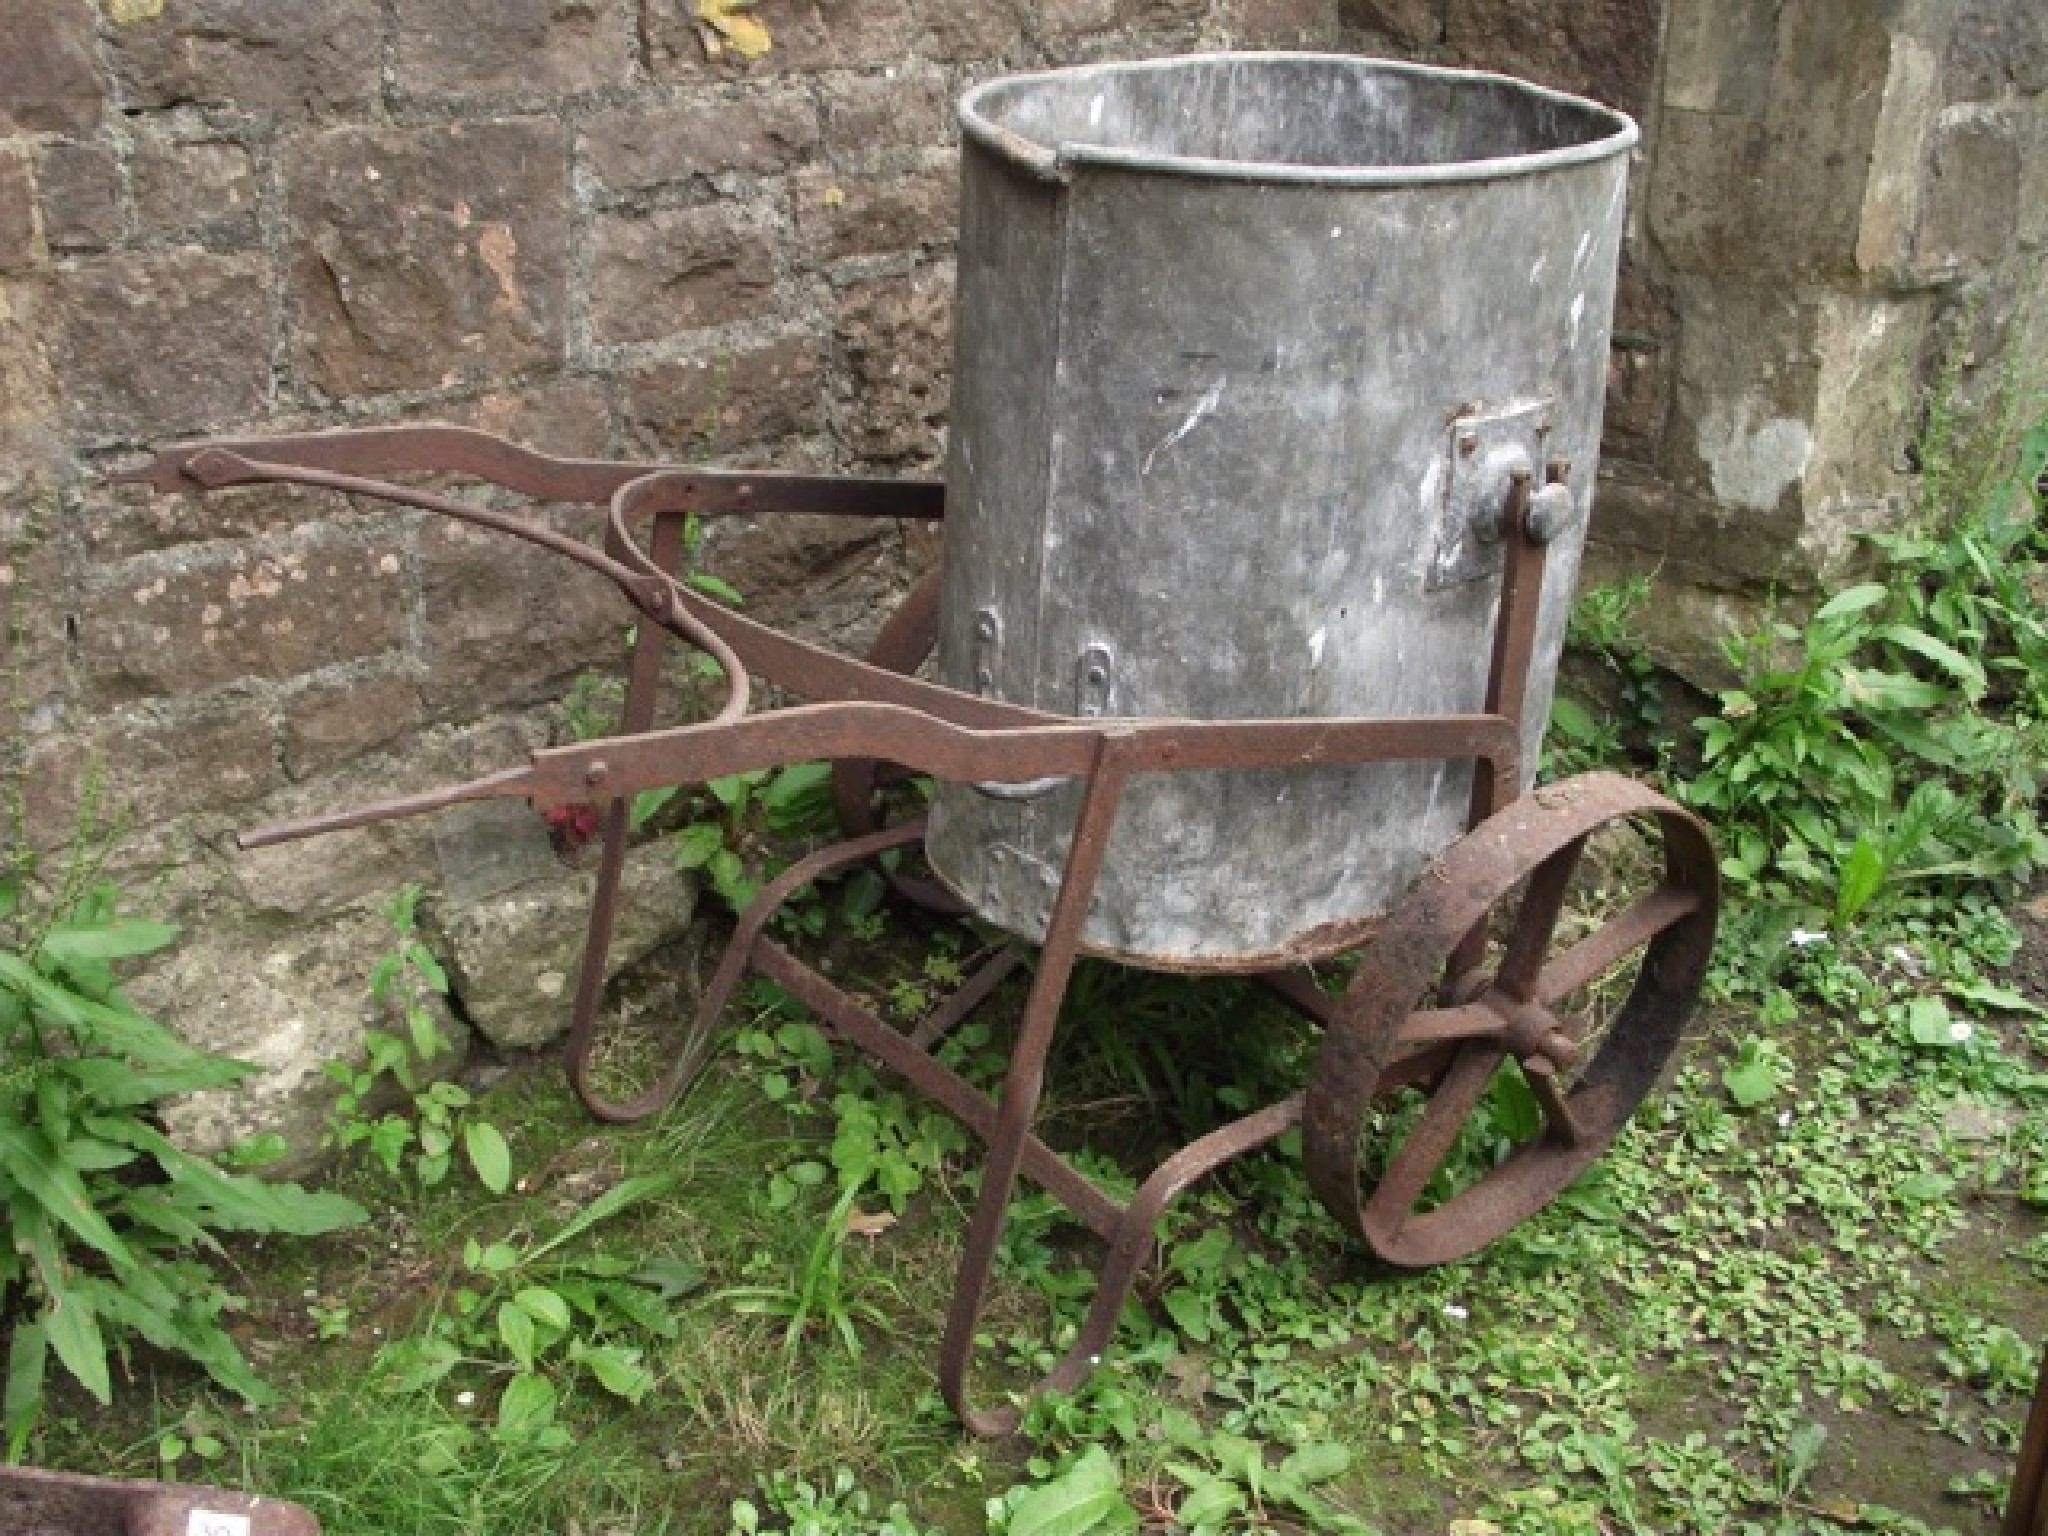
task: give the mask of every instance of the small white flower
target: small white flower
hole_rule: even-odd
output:
[[[1098,1354],[1094,1354],[1089,1357],[1089,1363],[1091,1368],[1100,1366],[1102,1357]]]
[[[458,1406],[468,1407],[474,1404],[476,1396],[475,1392],[471,1390],[465,1390],[458,1393],[455,1400]]]
[[[1952,1041],[1959,1043],[1965,1042],[1971,1038],[1974,1032],[1974,1027],[1968,1020],[1959,1020],[1952,1021],[1949,1033]]]
[[[1793,946],[1802,949],[1827,942],[1829,936],[1823,931],[1817,931],[1794,928],[1789,935],[1787,942]]]
[[[1443,1315],[1454,1320],[1464,1321],[1469,1315],[1468,1308],[1454,1303],[1446,1303],[1442,1309]]]
[[[1788,1127],[1793,1121],[1793,1112],[1788,1109],[1780,1112],[1777,1118],[1777,1122],[1780,1127]]]

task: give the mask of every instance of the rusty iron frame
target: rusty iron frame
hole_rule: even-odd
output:
[[[598,810],[604,843],[565,1051],[567,1073],[588,1110],[605,1121],[632,1121],[669,1103],[703,1065],[721,1014],[749,971],[766,976],[962,1122],[985,1144],[987,1160],[943,1334],[939,1378],[948,1405],[977,1433],[1009,1432],[1020,1419],[1016,1403],[979,1407],[969,1392],[974,1339],[1018,1176],[1050,1192],[1106,1244],[1089,1313],[1070,1348],[1034,1390],[1072,1390],[1101,1359],[1168,1203],[1202,1175],[1300,1125],[1311,1186],[1340,1222],[1389,1263],[1433,1264],[1474,1251],[1547,1202],[1602,1151],[1665,1068],[1700,987],[1719,905],[1714,859],[1703,828],[1678,806],[1620,777],[1593,774],[1522,796],[1522,714],[1545,566],[1527,474],[1513,478],[1504,517],[1505,556],[1484,711],[1398,719],[1072,719],[950,689],[914,675],[937,630],[937,582],[920,583],[862,662],[792,638],[704,597],[678,576],[687,519],[759,512],[942,519],[944,487],[934,482],[802,476],[551,458],[468,428],[407,426],[169,447],[118,478],[176,494],[268,483],[322,488],[433,512],[525,539],[609,578],[640,615],[617,736],[533,752],[525,765],[410,796],[261,829],[241,840],[253,848],[494,797]],[[1400,761],[1473,762],[1469,827],[1373,935],[1361,924],[1311,936],[1289,952],[1237,964],[1324,1028],[1324,1043],[1306,1089],[1207,1133],[1168,1158],[1120,1205],[1033,1134],[1056,1019],[1082,945],[1080,932],[1126,784],[1138,774]],[[1080,812],[1000,1093],[986,1096],[932,1054],[939,1037],[990,996],[1017,960],[1000,951],[914,1036],[900,1033],[768,935],[769,920],[791,893],[825,873],[919,842],[922,824],[877,825],[872,794],[882,768],[986,785],[1069,778],[1082,786]],[[803,859],[767,885],[743,914],[674,1056],[650,1087],[623,1102],[606,1099],[592,1079],[591,1060],[635,793],[819,757],[835,764],[835,800],[849,839]],[[1663,882],[1604,928],[1546,960],[1580,850],[1603,823],[1624,818],[1655,822],[1665,850]],[[1418,1200],[1497,1067],[1513,1058],[1547,1114],[1544,1132],[1492,1173],[1427,1213]],[[602,549],[529,519],[380,477],[454,473],[545,502],[609,506]],[[670,638],[708,654],[725,673],[726,700],[707,721],[658,728],[656,686]],[[1422,1090],[1427,1107],[1372,1189],[1358,1160],[1360,1133],[1374,1104],[1402,1086]],[[1634,991],[1597,1038],[1558,1008],[1563,997],[1642,950]],[[1327,997],[1302,967],[1355,951],[1359,962],[1342,997]],[[941,912],[963,907],[937,882],[894,877],[903,895]],[[1516,908],[1497,969],[1484,972],[1491,917]],[[803,703],[749,714],[756,675]]]

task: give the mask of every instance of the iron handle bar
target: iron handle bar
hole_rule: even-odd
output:
[[[1101,742],[1119,741],[1131,773],[1318,766],[1405,760],[1475,760],[1506,786],[1516,782],[1520,741],[1504,717],[1475,715],[1386,720],[1191,721],[1160,719],[1117,719],[989,731],[963,726],[908,706],[844,700],[534,751],[527,763],[459,784],[316,817],[259,828],[242,836],[241,847],[258,848],[484,799],[525,798],[542,811],[570,805],[599,806],[646,790],[764,769],[804,758],[884,759],[952,781],[1087,777]]]
[[[400,425],[254,438],[222,438],[164,447],[143,464],[108,476],[109,483],[143,484],[164,495],[217,488],[193,474],[193,460],[205,452],[219,451],[266,464],[360,476],[411,473],[463,473],[543,501],[604,504],[626,484],[654,472],[671,472],[688,483],[683,510],[712,516],[768,509],[836,516],[886,516],[935,521],[943,517],[944,483],[930,480],[796,475],[776,472],[734,471],[549,456],[478,429],[439,425]]]

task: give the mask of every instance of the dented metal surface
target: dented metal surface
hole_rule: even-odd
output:
[[[1525,784],[1548,705],[1594,482],[1632,123],[1612,110],[1505,78],[1348,57],[1259,53],[1100,65],[1000,80],[966,95],[941,679],[1035,709],[1074,714],[1075,670],[1099,650],[1116,658],[1111,715],[1202,718],[1405,717],[1480,709],[1502,556],[1498,517],[1511,474],[1569,460],[1569,481],[1543,508],[1554,535],[1525,697]],[[1370,920],[1464,827],[1470,780],[1461,764],[1421,762],[1160,779],[1132,785],[1083,934],[1090,948],[1168,967],[1248,965],[1290,951],[1303,931]],[[981,916],[1024,935],[1042,935],[1081,790],[1071,784],[1019,799],[943,789],[932,808],[934,867]],[[969,620],[1001,632],[993,659]]]

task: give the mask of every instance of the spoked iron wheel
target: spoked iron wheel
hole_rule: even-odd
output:
[[[1557,782],[1513,803],[1454,844],[1426,872],[1367,949],[1323,1042],[1305,1097],[1304,1152],[1311,1185],[1324,1205],[1379,1258],[1401,1267],[1423,1267],[1467,1256],[1539,1210],[1596,1160],[1659,1080],[1695,1006],[1712,946],[1718,908],[1717,862],[1703,827],[1680,807],[1630,780],[1604,773]],[[1661,840],[1661,871],[1634,898],[1575,938],[1561,936],[1568,902],[1587,842],[1604,828],[1625,822]],[[1518,1074],[1536,1111],[1507,1155],[1458,1181],[1453,1149],[1500,1079]],[[1375,1116],[1391,1092],[1417,1082],[1419,1102],[1401,1114]],[[1625,999],[1609,1010],[1596,1001],[1621,986],[1633,968]],[[1383,1146],[1367,1133],[1377,1117],[1392,1120]]]

